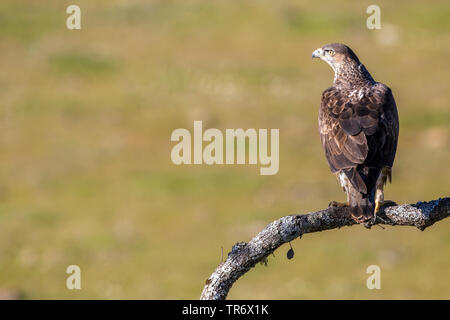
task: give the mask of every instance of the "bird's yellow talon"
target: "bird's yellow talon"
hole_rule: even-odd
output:
[[[382,206],[384,202],[376,202],[375,208],[374,213],[375,211],[375,215],[379,210],[381,206]]]

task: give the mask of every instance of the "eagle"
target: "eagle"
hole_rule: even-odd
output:
[[[347,203],[331,202],[330,206],[348,206],[351,216],[356,222],[368,227],[372,225],[381,206],[385,203],[384,196],[384,187],[387,181],[391,182],[392,170],[397,147],[399,128],[398,112],[392,92],[388,86],[374,80],[371,75],[352,50],[344,44],[332,43],[317,49],[312,53],[312,58],[318,58],[329,64],[334,71],[334,84],[323,92],[319,112],[319,129],[320,137],[330,169],[337,177],[347,196]]]

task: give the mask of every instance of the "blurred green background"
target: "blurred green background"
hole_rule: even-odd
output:
[[[450,1],[376,1],[381,9],[382,30],[366,29],[366,8],[374,1],[273,1],[267,0],[223,1],[86,1],[31,1],[3,0],[0,6],[0,297],[95,299],[198,299],[206,280],[221,260],[221,246],[225,255],[236,241],[248,241],[269,222],[287,214],[304,213],[326,207],[331,200],[345,200],[345,195],[328,168],[317,133],[318,107],[322,91],[332,83],[332,70],[324,63],[311,60],[311,51],[329,42],[342,42],[351,46],[375,78],[392,87],[400,113],[400,137],[392,184],[386,188],[386,197],[402,204],[448,196],[450,184],[450,104]],[[285,245],[268,258],[268,266],[258,265],[236,283],[229,294],[230,299],[345,299],[450,298],[450,220],[443,221],[422,232],[408,227],[365,228],[358,226],[308,235],[293,242],[295,259],[287,261]],[[260,176],[258,166],[175,166],[170,159],[172,130],[179,128],[192,130],[193,120],[203,120],[203,128],[280,128],[280,170],[276,176]],[[77,3],[82,11],[81,31],[66,29],[66,6]],[[73,263],[81,267],[82,290],[66,290],[66,268]],[[366,267],[372,264],[381,266],[381,290],[366,289]]]

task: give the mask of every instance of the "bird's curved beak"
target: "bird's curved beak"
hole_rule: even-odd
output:
[[[321,48],[319,48],[315,50],[312,54],[312,58],[321,58],[323,55],[323,49]]]

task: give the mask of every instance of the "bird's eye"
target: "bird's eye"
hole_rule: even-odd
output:
[[[332,50],[326,50],[326,53],[331,56],[335,55],[334,54],[334,51]]]

